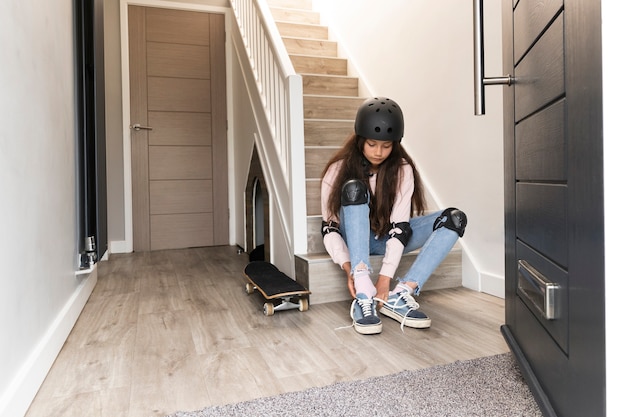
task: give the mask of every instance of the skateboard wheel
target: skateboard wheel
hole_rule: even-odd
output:
[[[264,304],[264,313],[266,316],[270,316],[274,314],[274,306],[273,304],[268,302]]]
[[[254,285],[253,285],[250,283],[246,283],[246,293],[248,294],[252,294],[254,291]]]
[[[308,310],[308,299],[304,298],[300,298],[299,301],[299,311],[303,312]]]

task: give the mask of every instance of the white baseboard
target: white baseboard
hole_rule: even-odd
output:
[[[11,417],[24,416],[53,364],[94,288],[97,281],[97,265],[91,274],[78,277],[82,281],[57,316],[11,382],[8,389],[0,395],[0,417]]]
[[[480,291],[501,298],[505,298],[505,280],[503,276],[499,276],[487,273],[481,273],[480,286]]]
[[[128,253],[132,252],[132,245],[126,240],[122,240],[124,241],[110,241],[109,244],[109,251],[111,254],[116,253]]]
[[[464,249],[463,253],[462,264],[462,286],[477,291],[482,292],[502,298],[505,298],[505,281],[503,276],[493,274],[478,270],[472,260]]]

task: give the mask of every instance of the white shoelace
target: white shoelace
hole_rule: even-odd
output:
[[[401,328],[402,332],[404,332],[403,328],[408,316],[410,312],[419,309],[419,305],[411,295],[407,292],[399,293],[394,303],[389,303],[388,301],[378,300],[383,302],[384,305],[395,311],[400,300],[402,300],[406,303],[401,308],[409,307],[403,318],[401,322]]]
[[[372,307],[373,303],[368,299],[359,299],[355,298],[352,302],[350,309],[350,316],[353,321],[352,325],[346,326],[341,326],[334,329],[339,330],[353,327],[355,322],[353,313],[354,311],[354,303],[358,303],[363,313],[363,318],[372,314]],[[377,298],[372,299],[374,302],[379,301],[384,301]]]
[[[368,299],[361,299],[355,298],[352,302],[350,310],[350,315],[353,320],[354,320],[353,311],[354,313],[354,303],[358,303],[362,311],[364,317],[371,315],[372,315],[372,308],[373,302]],[[373,298],[374,302],[375,301],[379,299]]]
[[[368,299],[355,299],[355,300],[359,305],[363,314],[363,317],[366,317],[372,315],[372,310],[373,300],[371,301]]]

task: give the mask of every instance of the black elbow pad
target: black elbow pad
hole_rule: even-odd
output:
[[[410,226],[409,222],[401,222],[397,223],[392,223],[392,227],[389,233],[391,238],[396,238],[406,247],[410,238],[411,238],[413,232]]]
[[[340,233],[339,224],[336,222],[332,221],[326,222],[327,221],[322,221],[321,233],[323,238],[326,234],[333,233],[333,232]]]

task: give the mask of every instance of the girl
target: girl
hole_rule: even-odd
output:
[[[346,273],[348,288],[353,298],[350,314],[356,331],[362,334],[376,334],[382,332],[382,323],[377,313],[376,302],[382,303],[380,313],[399,321],[401,325],[416,328],[429,328],[432,321],[418,307],[413,295],[417,295],[431,274],[446,256],[458,238],[463,235],[467,219],[462,211],[453,207],[424,216],[425,204],[423,187],[414,163],[401,144],[404,130],[403,114],[397,103],[387,98],[369,98],[359,107],[355,121],[355,132],[331,159],[322,173],[321,191],[322,213],[322,234],[325,247],[331,257]],[[396,271],[402,254],[422,247],[417,258],[407,273],[390,292],[390,282]],[[384,255],[375,286],[371,278],[370,254]]]

